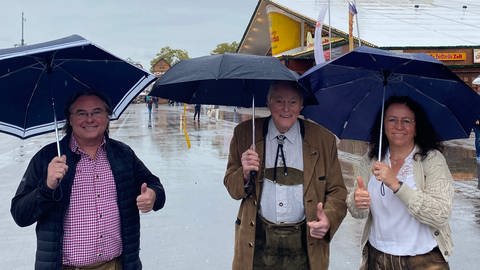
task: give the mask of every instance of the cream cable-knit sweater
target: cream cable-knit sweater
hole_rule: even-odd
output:
[[[410,214],[416,218],[422,223],[429,225],[432,233],[438,244],[440,251],[447,262],[453,247],[449,222],[451,215],[452,204],[454,191],[453,186],[453,179],[445,159],[441,152],[435,150],[431,150],[424,161],[414,160],[414,173],[416,184],[419,189],[415,190],[406,185],[402,185],[396,194],[401,201],[405,203]],[[366,259],[368,258],[365,246],[369,236],[372,216],[371,215],[369,209],[356,209],[354,201],[354,191],[357,186],[356,177],[361,175],[367,187],[371,174],[371,168],[374,160],[370,160],[366,154],[359,165],[354,167],[355,177],[355,183],[354,188],[347,197],[347,204],[349,212],[355,218],[364,218],[368,217],[364,228],[361,243],[362,251],[362,266],[366,263]]]

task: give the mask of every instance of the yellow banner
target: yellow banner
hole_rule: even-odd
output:
[[[267,9],[269,22],[270,39],[271,41],[272,55],[276,55],[281,53],[301,46],[301,23],[283,13],[279,10],[271,9]]]
[[[191,148],[191,145],[189,137],[187,130],[187,119],[186,115],[187,107],[186,103],[184,103],[184,109],[182,118],[183,118],[182,128],[184,133],[185,138],[188,150],[189,149]]]
[[[459,52],[453,53],[448,52],[442,53],[436,53],[432,52],[430,53],[426,53],[437,59],[441,61],[459,61],[466,60],[466,53]]]

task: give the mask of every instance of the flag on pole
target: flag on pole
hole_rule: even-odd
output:
[[[349,51],[352,51],[354,46],[353,35],[353,17],[357,14],[357,10],[355,5],[356,4],[351,1],[348,2],[349,14]]]
[[[325,62],[324,51],[323,53],[322,31],[323,22],[325,17],[326,12],[328,8],[328,5],[324,4],[322,5],[321,5],[315,29],[314,42],[314,53],[315,61],[317,65],[321,63]]]

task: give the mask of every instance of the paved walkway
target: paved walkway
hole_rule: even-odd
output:
[[[167,201],[165,208],[158,212],[141,215],[141,258],[145,269],[164,269],[179,270],[196,268],[200,270],[221,269],[230,269],[233,252],[234,225],[239,203],[229,197],[223,185],[223,179],[232,131],[238,121],[249,119],[248,109],[239,109],[235,115],[232,108],[221,109],[218,119],[208,118],[203,111],[200,122],[193,121],[193,110],[188,112],[186,119],[182,117],[183,107],[171,107],[164,104],[153,110],[152,127],[148,128],[148,112],[145,104],[135,104],[128,107],[120,119],[111,123],[111,137],[129,144],[146,165],[155,174],[159,176],[166,189]],[[13,221],[9,212],[11,198],[32,155],[44,145],[54,140],[54,135],[50,133],[23,141],[0,133],[0,196],[4,203],[0,204],[0,263],[9,269],[21,270],[32,269],[35,255],[35,235],[34,226],[20,228]],[[455,182],[455,197],[451,223],[455,245],[454,254],[451,261],[451,269],[471,269],[477,262],[476,255],[480,241],[480,194],[473,186],[474,181]],[[331,258],[330,269],[339,270],[357,269],[360,258],[359,242],[363,221],[354,219],[348,214],[331,244]],[[187,148],[182,128],[182,121],[186,121],[188,132],[191,142],[191,149]],[[340,158],[346,162],[354,162],[358,157],[341,151]],[[267,110],[257,109],[257,115],[264,114]]]

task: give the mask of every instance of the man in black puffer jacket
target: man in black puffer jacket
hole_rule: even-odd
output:
[[[165,191],[159,179],[150,172],[129,146],[108,137],[108,124],[111,111],[108,99],[99,93],[90,91],[76,94],[66,106],[66,135],[60,142],[60,150],[63,155],[58,157],[55,143],[49,144],[36,153],[30,162],[12,201],[11,213],[16,223],[22,227],[31,225],[36,222],[37,247],[35,269],[53,270],[58,269],[82,269],[82,267],[107,267],[126,270],[143,268],[139,258],[140,240],[140,228],[139,211],[146,212],[160,210],[165,204]]]

